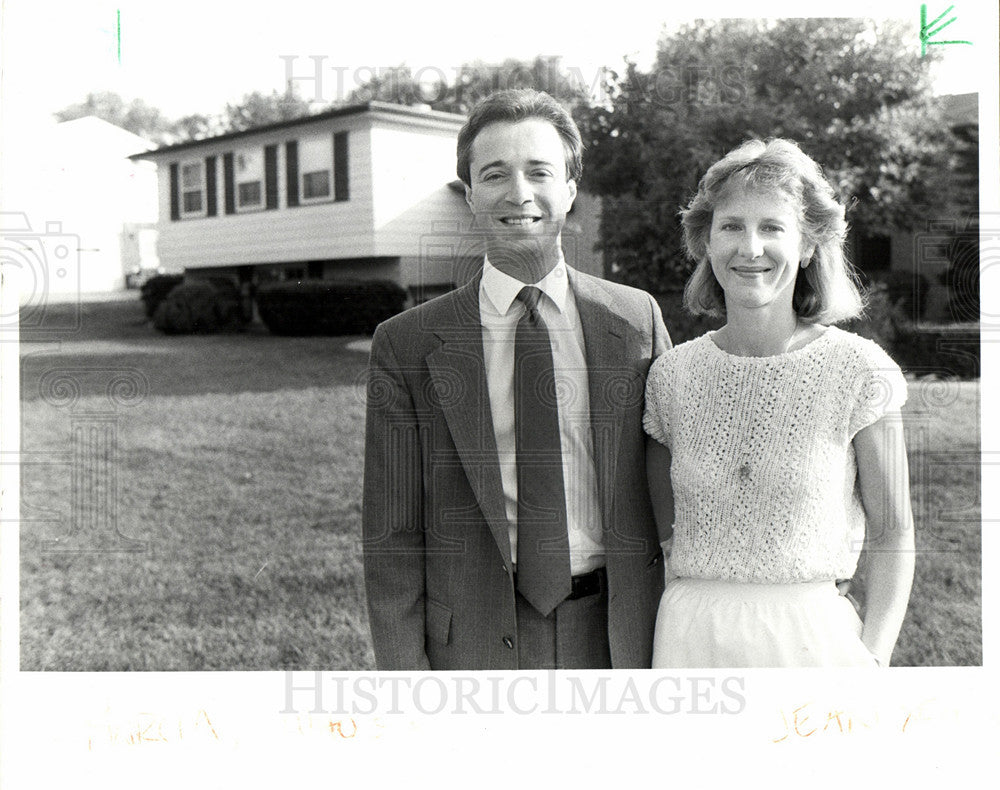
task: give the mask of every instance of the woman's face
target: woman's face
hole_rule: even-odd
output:
[[[713,215],[708,247],[708,256],[715,276],[725,292],[727,311],[737,306],[756,308],[774,304],[791,306],[795,280],[803,261],[808,261],[814,249],[800,231],[798,219],[799,207],[794,199],[775,189],[756,189],[736,188],[716,206]]]

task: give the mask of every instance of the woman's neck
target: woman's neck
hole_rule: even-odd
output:
[[[717,343],[721,336],[723,350],[739,356],[771,356],[787,352],[793,348],[802,336],[808,325],[801,323],[793,310],[776,311],[762,308],[751,310],[741,309],[727,310],[727,324],[715,334]]]

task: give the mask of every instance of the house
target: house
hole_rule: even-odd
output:
[[[446,291],[470,278],[481,262],[483,250],[471,232],[471,215],[455,175],[457,135],[466,118],[460,115],[373,101],[295,119],[138,153],[132,158],[156,163],[159,174],[159,256],[164,266],[197,277],[227,277],[243,285],[290,279],[388,279],[405,287],[415,303]],[[597,239],[598,198],[582,195],[567,224],[563,240],[568,263],[585,271],[603,275],[603,257],[592,249]]]
[[[11,239],[24,239],[24,254],[35,256],[47,274],[43,291],[47,298],[68,298],[83,294],[124,289],[126,273],[140,267],[155,269],[159,264],[155,254],[157,173],[154,164],[128,157],[138,149],[147,150],[154,146],[149,141],[94,116],[32,128],[31,144],[47,153],[43,157],[29,156],[5,163],[4,204],[18,215]],[[46,247],[69,251],[58,259],[45,254]],[[55,244],[56,237],[69,242]]]

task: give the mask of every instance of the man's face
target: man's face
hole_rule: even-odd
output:
[[[466,199],[474,214],[477,229],[485,233],[490,245],[491,262],[499,251],[508,250],[522,257],[545,259],[558,250],[560,233],[577,192],[576,182],[567,178],[565,149],[558,132],[549,122],[539,119],[528,119],[518,122],[496,122],[483,128],[472,143],[470,167],[471,186],[466,186]]]

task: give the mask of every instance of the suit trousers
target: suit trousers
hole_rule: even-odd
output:
[[[517,629],[519,665],[521,670],[540,669],[603,669],[612,667],[608,635],[608,601],[606,588],[597,593],[561,603],[547,616],[542,616],[520,593],[516,594]]]

